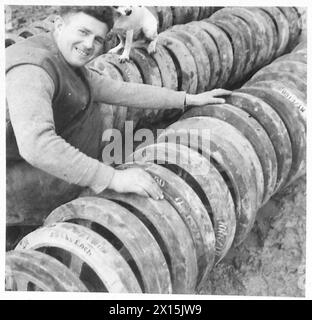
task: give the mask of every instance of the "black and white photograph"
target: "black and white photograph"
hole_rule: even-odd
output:
[[[240,5],[210,6],[209,1],[197,6],[168,5],[160,6],[131,5],[122,7],[118,3],[103,1],[94,5],[16,4],[3,4],[5,52],[3,64],[6,126],[5,147],[5,206],[4,269],[5,294],[31,291],[127,294],[130,298],[150,294],[177,296],[306,298],[306,255],[307,77],[307,7],[293,1],[292,6]],[[175,309],[181,317],[188,312],[201,313],[195,306],[193,310]]]

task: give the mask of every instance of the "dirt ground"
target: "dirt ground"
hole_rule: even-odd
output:
[[[305,295],[305,271],[306,241],[306,178],[302,177],[295,182],[280,194],[275,196],[263,207],[259,210],[255,224],[247,239],[237,248],[232,248],[223,261],[214,268],[207,286],[201,293],[223,295],[238,295],[291,296],[301,297]]]
[[[237,248],[231,249],[226,258],[215,267],[205,288],[199,293],[204,294],[224,295],[285,296],[301,297],[305,295],[306,217],[306,178],[302,177],[281,193],[275,196],[259,211],[256,223],[245,242]],[[49,15],[59,12],[57,7],[37,6],[12,6],[12,31],[16,32],[32,22],[43,19]]]

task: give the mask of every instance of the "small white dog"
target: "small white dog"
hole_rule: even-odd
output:
[[[119,37],[120,43],[114,48],[108,51],[111,53],[117,53],[124,48],[123,52],[119,58],[120,62],[128,61],[131,48],[138,47],[146,47],[149,54],[153,54],[156,50],[158,21],[155,15],[151,11],[154,9],[150,9],[140,6],[121,6],[115,7],[116,17],[114,20],[114,25],[112,31],[114,33]]]

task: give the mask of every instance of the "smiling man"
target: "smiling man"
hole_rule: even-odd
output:
[[[58,18],[57,17],[55,25],[56,25],[55,37],[58,48],[68,64],[74,67],[82,67],[91,60],[100,54],[104,43],[105,37],[111,27],[110,22],[98,20],[96,16],[91,16],[84,12],[79,12],[75,14],[70,12]]]
[[[54,33],[41,34],[6,48],[6,83],[7,117],[6,135],[7,143],[7,224],[13,224],[21,222],[25,224],[28,220],[40,222],[55,207],[76,197],[83,187],[90,187],[96,194],[107,188],[120,192],[132,192],[157,199],[163,198],[161,189],[148,173],[138,168],[123,170],[117,170],[100,162],[101,150],[101,138],[105,128],[102,114],[96,102],[139,108],[183,108],[188,105],[204,105],[210,103],[222,103],[223,99],[216,96],[230,93],[224,90],[207,92],[197,95],[189,95],[184,92],[177,92],[164,88],[160,88],[142,84],[127,83],[114,81],[86,68],[86,64],[101,53],[106,34],[113,25],[112,12],[108,7],[63,7],[61,16],[56,19]]]

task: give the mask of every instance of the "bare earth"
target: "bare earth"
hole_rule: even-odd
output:
[[[232,248],[226,257],[212,272],[210,280],[202,293],[207,294],[230,295],[245,295],[284,296],[301,297],[305,295],[304,285],[305,281],[306,231],[306,178],[302,177],[295,182],[280,194],[273,197],[258,213],[257,220],[247,239],[237,248]]]

